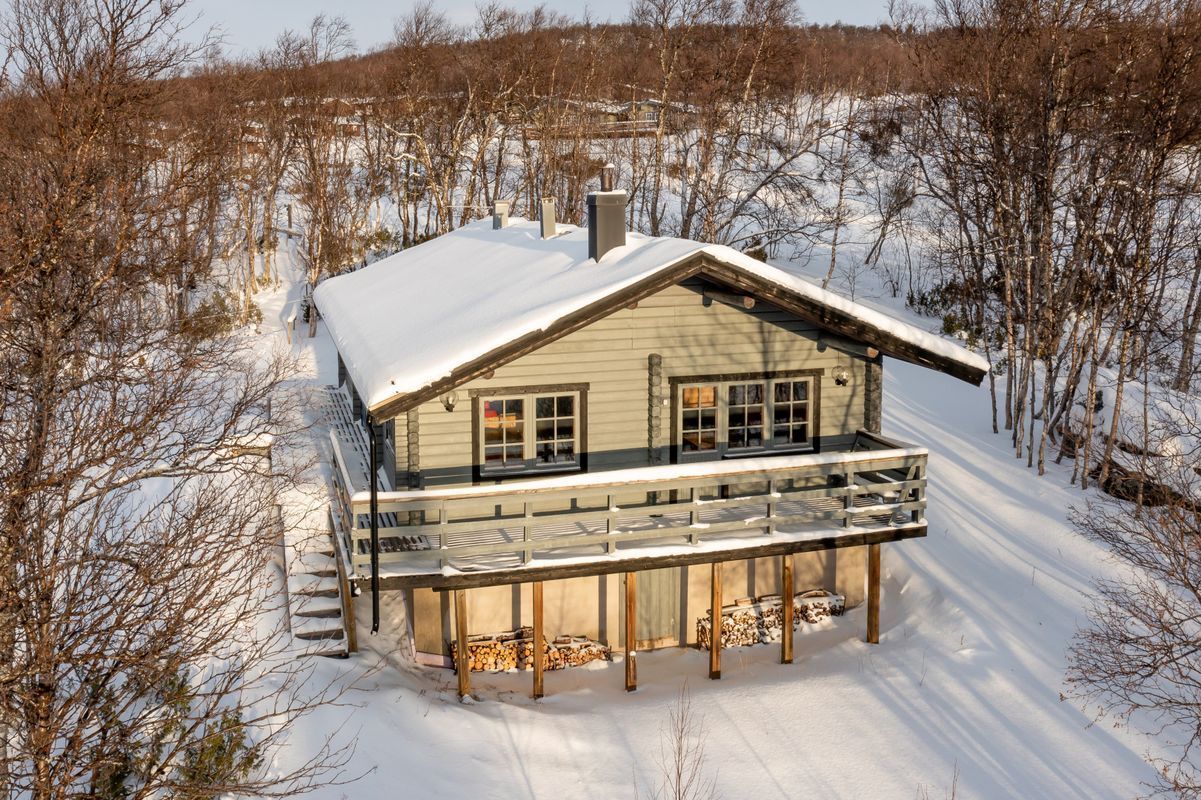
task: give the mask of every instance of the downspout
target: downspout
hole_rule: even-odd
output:
[[[379,592],[379,542],[378,519],[378,462],[377,441],[375,425],[369,421],[368,425],[370,458],[370,532],[371,554],[372,635],[378,634],[380,615]]]

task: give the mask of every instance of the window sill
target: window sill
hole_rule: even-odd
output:
[[[485,471],[481,469],[478,474],[480,481],[503,481],[513,479],[523,479],[571,473],[582,472],[582,467],[578,464],[558,466],[549,466],[541,468],[522,468],[518,469]]]
[[[722,455],[722,459],[733,459],[755,457],[761,457],[777,455],[791,455],[814,452],[814,448],[811,444],[802,446],[770,448],[750,448],[735,450],[727,450]]]

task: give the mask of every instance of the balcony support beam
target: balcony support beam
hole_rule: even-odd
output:
[[[572,578],[685,566],[709,564],[718,559],[727,560],[777,557],[785,554],[824,551],[926,537],[927,525],[921,524],[880,530],[846,533],[841,530],[828,536],[734,548],[719,552],[702,550],[661,556],[644,556],[547,566],[517,567],[451,575],[435,573],[381,575],[381,589],[386,591],[409,588],[432,588],[440,591]]]
[[[636,621],[637,617],[636,604],[636,572],[626,572],[625,577],[625,640],[626,644],[625,663],[625,688],[628,693],[637,690],[637,628]]]
[[[867,620],[866,641],[871,644],[877,644],[879,640],[879,623],[881,583],[881,544],[870,544],[867,549]]]
[[[794,659],[793,646],[793,618],[794,614],[793,603],[794,590],[793,573],[793,554],[781,556],[780,577],[780,592],[782,604],[782,640],[781,663],[786,664],[792,664]]]
[[[532,695],[533,699],[541,699],[544,695],[544,668],[545,654],[543,644],[544,637],[543,592],[543,584],[540,580],[532,584],[533,625],[532,638],[533,670],[533,684]]]
[[[455,590],[454,595],[456,640],[456,668],[458,688],[458,694],[461,700],[470,694],[470,677],[471,661],[468,646],[468,631],[467,594],[466,590]]]
[[[722,626],[722,589],[721,585],[722,565],[721,561],[714,561],[711,567],[711,621],[709,655],[709,679],[720,679],[721,675]]]

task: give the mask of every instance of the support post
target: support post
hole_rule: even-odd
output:
[[[371,634],[378,634],[380,620],[379,560],[378,499],[378,452],[377,439],[374,423],[368,423],[370,477],[369,475],[370,498],[369,506],[370,516],[370,550],[372,609],[372,625]]]
[[[523,546],[522,557],[522,563],[528,563],[532,558],[531,542],[532,538],[533,510],[533,506],[531,502],[524,502]]]
[[[543,648],[543,583],[539,581],[532,584],[533,622],[532,644],[533,650],[533,698],[538,699],[544,697],[544,666],[545,654]]]
[[[470,670],[471,662],[468,647],[468,627],[466,599],[466,590],[454,590],[456,638],[456,667],[459,699],[469,696],[470,690]]]
[[[874,644],[879,643],[879,627],[881,564],[881,544],[876,544],[868,545],[867,562],[867,621],[866,642]]]
[[[780,592],[782,604],[782,641],[781,664],[793,664],[793,620],[794,616],[793,601],[794,592],[793,575],[793,554],[781,555],[780,580]]]
[[[722,619],[721,576],[722,566],[721,562],[713,562],[711,573],[711,623],[709,657],[709,678],[714,679],[721,679],[721,669],[720,662],[722,646]]]
[[[627,692],[635,691],[637,687],[637,672],[636,657],[637,653],[636,598],[636,572],[626,572],[625,577],[625,601],[626,605],[625,636],[626,645],[625,662],[625,688]]]

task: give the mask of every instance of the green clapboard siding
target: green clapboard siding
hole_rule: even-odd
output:
[[[472,401],[468,395],[470,389],[494,390],[536,385],[587,383],[588,471],[649,465],[649,459],[648,355],[660,354],[664,400],[670,402],[669,379],[679,376],[807,369],[822,369],[820,418],[822,439],[853,433],[864,424],[865,369],[863,359],[831,348],[817,350],[818,330],[810,324],[762,303],[749,311],[714,302],[707,305],[698,282],[670,288],[546,346],[496,370],[492,378],[473,381],[458,389],[460,400],[450,413],[436,400],[414,409],[417,450],[409,449],[401,473],[412,463],[418,464],[424,486],[471,483],[472,477]],[[670,445],[673,434],[670,404],[661,406],[659,445]],[[837,366],[846,368],[851,376],[847,387],[836,386],[832,374]]]

